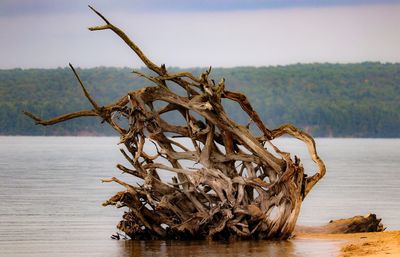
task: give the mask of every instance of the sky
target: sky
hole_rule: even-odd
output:
[[[102,25],[103,21],[86,6],[91,4],[115,25],[121,28],[140,46],[147,56],[157,63],[177,67],[207,67],[263,66],[321,62],[340,63],[352,63],[368,61],[391,62],[400,62],[400,1],[370,0],[253,0],[249,1],[241,0],[123,0],[116,1],[96,0],[87,1],[83,0],[68,1],[62,0],[0,0],[0,69],[21,68],[48,68],[65,67],[70,62],[78,67],[112,66],[121,67],[139,67],[143,65],[129,48],[115,35],[110,31],[101,31],[91,32],[86,28],[96,25]]]

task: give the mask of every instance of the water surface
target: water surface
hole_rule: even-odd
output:
[[[115,167],[116,163],[124,161],[118,150],[118,138],[106,137],[0,137],[0,256],[14,257],[87,256],[231,256],[334,256],[339,242],[313,239],[299,239],[286,242],[207,242],[201,241],[179,242],[174,241],[128,242],[111,240],[110,235],[116,231],[115,226],[124,210],[110,207],[102,207],[101,203],[116,192],[124,189],[114,184],[102,184],[99,179],[117,176],[128,182],[135,183],[130,176],[120,174]],[[372,212],[383,218],[384,223],[390,230],[399,229],[400,200],[400,139],[316,139],[320,154],[327,164],[327,175],[314,189],[305,201],[299,218],[299,225],[318,225],[334,219]],[[282,139],[276,143],[284,149],[295,153],[301,157],[307,156],[306,149],[298,140]],[[316,167],[306,158],[302,158],[307,170],[313,171]]]

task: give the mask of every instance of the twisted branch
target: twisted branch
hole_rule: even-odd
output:
[[[271,130],[264,124],[246,96],[240,93],[227,91],[223,77],[217,85],[209,78],[211,67],[198,78],[188,72],[169,74],[164,65],[159,66],[148,59],[138,46],[120,29],[112,24],[99,12],[89,6],[106,24],[88,28],[93,31],[110,29],[125,42],[150,70],[154,71],[158,76],[152,76],[136,71],[132,72],[149,80],[153,85],[129,92],[125,96],[106,106],[99,107],[86,89],[83,82],[71,64],[69,64],[86,97],[94,109],[69,113],[48,120],[44,120],[28,112],[24,113],[37,124],[48,126],[79,117],[97,116],[107,123],[120,135],[121,152],[132,168],[120,164],[116,166],[122,173],[137,179],[139,186],[134,186],[114,177],[102,181],[117,183],[124,187],[126,191],[119,192],[104,204],[130,207],[117,227],[133,238],[140,239],[206,238],[223,239],[233,237],[267,239],[273,238],[284,239],[290,237],[296,223],[303,199],[317,182],[325,175],[326,169],[324,163],[318,155],[314,138],[291,125],[284,125],[276,129]],[[318,171],[309,177],[305,174],[301,161],[278,149],[271,141],[286,134],[301,140],[307,145],[311,158],[318,166]],[[220,99],[225,98],[239,104],[241,108],[255,123],[264,135],[256,136],[246,127],[239,125],[226,114]],[[185,119],[185,124],[175,125],[164,119],[160,115],[174,111]],[[181,96],[169,89],[167,82],[176,84],[185,90],[188,96]],[[126,121],[127,127],[123,127],[113,120],[118,116]],[[272,145],[275,154],[263,146],[265,142]],[[166,103],[165,107],[156,108],[156,100]],[[277,217],[273,218],[271,214],[276,207],[279,211]],[[180,138],[186,138],[183,144]]]

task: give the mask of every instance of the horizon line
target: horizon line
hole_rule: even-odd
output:
[[[297,62],[285,64],[257,65],[247,65],[225,66],[193,66],[189,67],[181,66],[166,66],[167,69],[199,69],[212,67],[210,68],[215,69],[223,69],[246,68],[260,68],[279,67],[283,67],[299,65],[346,65],[369,64],[380,64],[384,65],[388,64],[395,65],[399,65],[400,61],[393,62],[391,61],[361,61],[359,62]],[[50,67],[18,67],[4,68],[0,68],[1,71],[10,70],[43,70],[66,69],[70,69],[68,65],[64,66]],[[122,66],[113,66],[103,65],[83,67],[74,65],[78,69],[87,69],[106,68],[129,69],[134,69],[132,70],[141,69],[149,69],[145,66],[136,67]]]

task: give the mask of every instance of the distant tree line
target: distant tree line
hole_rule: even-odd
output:
[[[232,91],[240,91],[246,94],[266,124],[272,129],[284,123],[291,123],[318,137],[400,137],[400,64],[387,64],[366,62],[357,64],[300,64],[284,66],[258,67],[214,68],[211,75],[217,83],[221,77],[225,77],[227,87]],[[90,108],[69,68],[59,68],[57,69],[22,69],[0,70],[0,135],[114,135],[112,130],[95,119],[80,119],[50,127],[35,126],[32,121],[21,113],[25,109],[42,117],[49,118],[67,112]],[[95,99],[101,104],[107,104],[126,94],[130,90],[152,84],[132,73],[130,68],[118,68],[100,67],[96,68],[78,70],[84,82]],[[226,101],[225,107],[233,119],[245,125],[249,123],[248,117],[239,112],[235,104]],[[189,71],[199,75],[205,68],[194,68]],[[177,72],[180,68],[169,68]],[[179,117],[165,117],[169,119],[176,119]]]

